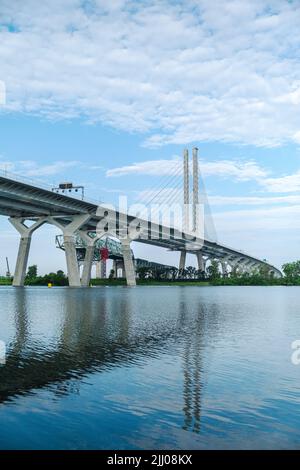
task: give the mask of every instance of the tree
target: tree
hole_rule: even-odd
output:
[[[158,281],[159,280],[162,278],[164,278],[165,274],[165,270],[162,268],[154,268],[152,272],[153,274],[153,279]]]
[[[171,279],[174,281],[178,276],[179,270],[175,267],[171,267],[169,271],[171,276]]]
[[[183,279],[185,276],[185,270],[186,269],[182,268],[178,270],[178,277],[179,279]]]
[[[196,271],[195,275],[197,280],[205,280],[206,276],[206,274],[204,270],[199,270],[201,269],[197,270]]]
[[[283,271],[285,275],[288,280],[295,280],[298,278],[300,278],[300,260],[297,261],[288,263],[285,263],[282,267]]]
[[[26,277],[29,280],[33,280],[37,278],[37,265],[31,265],[33,266],[29,266],[28,271]]]
[[[46,285],[50,283],[55,286],[64,286],[68,285],[68,280],[66,276],[62,270],[59,270],[55,273],[50,273],[45,275],[45,276],[37,278],[35,283],[41,285]]]
[[[220,276],[219,268],[217,260],[212,260],[210,265],[207,270],[209,275],[210,279],[215,280],[213,279],[218,279]]]
[[[137,274],[140,280],[141,278],[142,280],[146,278],[149,273],[149,269],[147,267],[143,266],[137,268]]]
[[[186,269],[186,274],[189,279],[191,279],[195,278],[196,272],[196,268],[192,266],[188,266]]]
[[[264,264],[259,267],[259,275],[264,278],[269,278],[270,276],[270,270],[268,266]]]
[[[113,269],[112,268],[109,275],[109,279],[113,279],[115,275],[115,270]]]

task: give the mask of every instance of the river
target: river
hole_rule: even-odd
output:
[[[252,287],[140,286],[135,288],[109,287],[82,289],[30,287],[24,288],[0,287],[0,334],[3,355],[0,366],[0,449],[300,449],[300,366],[292,363],[292,342],[300,339],[300,287]]]

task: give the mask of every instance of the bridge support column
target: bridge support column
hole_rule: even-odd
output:
[[[66,260],[68,277],[69,281],[69,287],[81,287],[80,278],[80,274],[77,259],[76,249],[75,244],[74,235],[70,236],[64,234],[64,243]]]
[[[124,262],[122,262],[121,267],[121,278],[124,278],[125,276]]]
[[[207,263],[209,260],[209,258],[207,257],[205,258],[203,258],[203,270],[206,275],[206,267]]]
[[[114,271],[113,278],[117,278],[118,277],[117,274],[117,261],[115,260],[113,260],[112,269]]]
[[[83,268],[81,282],[82,287],[89,287],[91,278],[91,273],[92,265],[94,257],[94,247],[96,239],[92,239],[87,233],[80,231],[79,233],[81,237],[87,242],[85,258],[83,264]]]
[[[17,287],[24,286],[24,284],[30,249],[32,235],[34,231],[46,222],[46,218],[41,218],[30,227],[28,227],[24,224],[25,220],[24,218],[9,218],[10,223],[14,226],[21,236],[19,246],[14,276],[13,279],[13,286]]]
[[[181,251],[180,253],[179,270],[181,270],[185,269],[186,257],[186,251]]]
[[[101,268],[101,278],[105,279],[107,276],[107,269],[106,271],[107,265],[107,261],[105,260],[101,260],[100,264]]]
[[[102,260],[96,262],[96,278],[98,279],[102,279],[106,278],[106,261]]]
[[[88,245],[86,249],[86,254],[83,266],[83,270],[82,274],[81,285],[84,287],[89,287],[91,279],[91,272],[94,255],[94,244],[90,245]]]
[[[82,287],[89,287],[91,279],[91,273],[94,257],[95,248],[95,244],[100,237],[97,236],[93,238],[89,236],[88,232],[79,229],[79,234],[82,239],[86,242],[86,252],[83,267],[81,282]],[[102,269],[103,265],[103,261],[100,261],[99,263]]]
[[[228,275],[227,268],[227,266],[226,261],[222,260],[221,261],[221,266],[222,272],[222,276],[225,277]]]
[[[136,286],[136,282],[135,269],[132,254],[130,246],[130,241],[127,239],[123,240],[121,240],[124,263],[126,278],[128,287],[129,286]]]
[[[48,217],[48,221],[56,226],[61,229],[63,233],[65,252],[69,284],[70,287],[81,287],[80,277],[80,273],[78,265],[77,258],[75,242],[75,232],[79,230],[90,218],[90,214],[82,214],[80,215],[72,216],[72,220],[69,224],[65,226],[52,217]]]
[[[101,261],[97,261],[96,264],[96,277],[97,279],[101,278]]]
[[[205,266],[203,256],[201,251],[198,251],[196,254],[197,258],[198,268],[199,271],[204,272],[205,270]]]

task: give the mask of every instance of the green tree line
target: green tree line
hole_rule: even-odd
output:
[[[68,279],[62,270],[58,270],[56,273],[52,272],[43,276],[39,276],[38,273],[37,265],[29,266],[26,276],[25,281],[25,285],[46,285],[51,284],[55,286],[68,286]]]
[[[214,285],[300,285],[300,260],[292,262],[286,263],[282,266],[283,278],[274,277],[268,270],[266,266],[262,266],[260,269],[242,273],[236,272],[232,272],[223,276],[220,271],[218,262],[214,259],[205,272],[196,269],[195,267],[189,266],[184,269],[178,269],[174,267],[156,268],[141,267],[137,269],[138,282],[144,284],[148,282],[188,283],[207,282]],[[25,285],[39,285],[68,286],[68,278],[62,270],[58,270],[56,273],[52,272],[43,276],[38,275],[38,269],[36,264],[28,268],[25,280]],[[117,282],[124,283],[124,281],[114,279],[114,272],[112,270],[108,279],[104,280],[93,280],[94,285],[109,282],[113,284]],[[0,277],[0,285],[10,285],[12,282],[12,278]]]

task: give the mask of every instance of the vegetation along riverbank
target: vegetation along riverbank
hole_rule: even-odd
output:
[[[213,261],[207,269],[207,272],[200,272],[195,268],[190,266],[185,269],[181,270],[174,268],[169,268],[157,270],[153,269],[140,268],[137,272],[137,285],[189,285],[193,286],[224,285],[238,286],[245,285],[300,285],[300,260],[286,263],[282,266],[283,278],[276,278],[263,269],[251,272],[232,272],[225,275],[221,275],[217,262]],[[29,266],[24,285],[39,286],[45,286],[49,285],[58,286],[68,286],[68,278],[62,270],[42,276],[38,275],[37,265]],[[126,278],[115,278],[115,274],[112,269],[107,279],[91,279],[91,286],[118,285],[126,285]],[[12,278],[4,276],[0,278],[0,286],[12,285]]]

